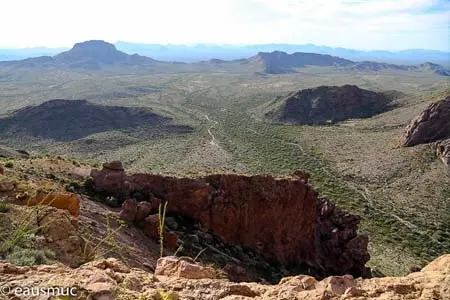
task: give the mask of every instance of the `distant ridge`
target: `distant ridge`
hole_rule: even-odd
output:
[[[368,61],[356,62],[338,57],[334,56],[314,53],[306,53],[298,52],[290,54],[280,51],[275,51],[270,53],[262,52],[248,59],[248,63],[257,63],[261,64],[265,73],[270,74],[277,74],[294,73],[296,72],[295,68],[310,66],[326,66],[333,67],[344,70],[352,70],[364,72],[378,72],[388,70],[413,71],[434,73],[443,76],[450,76],[450,71],[439,65],[428,62],[417,66],[405,65],[399,65],[375,62]]]

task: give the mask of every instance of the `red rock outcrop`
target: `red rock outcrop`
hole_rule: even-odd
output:
[[[402,144],[405,146],[414,146],[420,144],[433,142],[450,137],[450,95],[445,98],[445,99],[431,104],[407,126],[405,133],[402,139]]]
[[[149,174],[126,175],[121,167],[113,168],[105,165],[103,170],[92,170],[91,186],[94,190],[106,196],[121,199],[133,198],[142,201],[149,201],[153,208],[157,208],[160,201],[168,202],[167,212],[188,216],[199,221],[202,227],[210,229],[228,243],[241,245],[254,249],[259,253],[282,264],[306,264],[326,274],[344,274],[349,272],[356,276],[366,275],[365,263],[370,259],[367,250],[367,238],[356,235],[359,217],[344,213],[324,200],[318,199],[317,192],[308,185],[303,178],[289,179],[276,179],[270,176],[262,175],[248,177],[236,175],[213,175],[195,179],[167,177]],[[128,207],[132,214],[137,216],[137,209]],[[137,202],[128,202],[127,207],[132,203],[137,206]]]

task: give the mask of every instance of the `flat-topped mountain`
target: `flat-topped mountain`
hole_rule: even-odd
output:
[[[63,67],[89,69],[99,69],[103,66],[137,66],[135,65],[143,66],[150,65],[156,61],[153,59],[135,54],[131,55],[118,51],[114,45],[100,40],[93,40],[75,44],[73,48],[69,50],[53,56],[44,56],[16,61],[2,62],[1,61],[0,66],[27,67]]]
[[[322,86],[314,88],[301,90],[290,94],[285,98],[279,100],[276,108],[271,110],[266,113],[266,117],[271,120],[277,122],[295,124],[324,124],[337,122],[352,118],[367,118],[388,110],[393,97],[384,94],[362,89],[354,85],[345,85],[343,86]]]
[[[170,118],[160,116],[145,108],[97,105],[84,100],[62,100],[58,99],[49,101],[37,106],[32,106],[26,107],[17,111],[8,117],[0,119],[0,136],[11,137],[19,137],[25,135],[40,138],[57,140],[58,141],[69,141],[78,139],[96,133],[116,130],[135,129],[141,127],[148,127],[165,131],[188,131],[191,129],[186,126],[178,126],[170,125]]]

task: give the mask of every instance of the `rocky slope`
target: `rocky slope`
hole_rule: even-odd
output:
[[[128,201],[124,203],[124,213],[130,221],[142,222],[141,227],[151,226],[155,218],[149,217],[151,210],[155,211],[160,203],[168,203],[167,212],[189,217],[200,222],[201,226],[211,230],[226,242],[251,248],[260,254],[282,265],[305,266],[315,269],[321,275],[350,273],[356,276],[370,275],[364,265],[370,259],[367,250],[368,237],[356,234],[360,218],[342,211],[324,199],[320,199],[317,194],[307,183],[307,178],[303,176],[290,179],[276,179],[270,176],[213,175],[194,179],[166,177],[152,174],[141,174],[127,175],[119,162],[104,164],[103,170],[93,170],[91,174],[93,178],[89,183],[95,193],[124,200],[130,198],[149,203],[150,207],[138,206],[137,202]]]
[[[4,137],[19,138],[24,135],[45,139],[52,139],[58,141],[70,141],[82,138],[95,133],[129,129],[146,128],[148,132],[154,131],[171,132],[186,132],[192,129],[187,126],[180,126],[170,125],[170,119],[151,112],[149,109],[143,108],[98,105],[84,100],[64,100],[58,99],[45,102],[42,105],[26,107],[15,112],[11,116],[0,118],[0,137]]]
[[[439,101],[431,104],[427,108],[408,125],[402,138],[402,144],[405,146],[414,146],[420,144],[435,142],[450,137],[450,95]]]
[[[302,90],[295,93],[289,94],[286,98],[279,100],[280,104],[277,108],[269,111],[265,115],[269,120],[280,123],[299,124],[324,124],[337,122],[352,118],[367,118],[388,110],[392,99],[391,95],[387,95],[363,89],[353,85],[345,85],[343,86],[322,86],[315,88]]]
[[[19,267],[0,260],[0,281],[3,285],[3,293],[9,295],[8,299],[19,299],[13,295],[18,292],[18,287],[66,287],[66,293],[72,292],[80,300],[146,299],[151,300],[177,299],[182,300],[242,300],[246,299],[265,300],[298,300],[315,299],[319,300],[348,299],[434,299],[441,300],[448,299],[450,292],[450,255],[445,255],[435,260],[419,272],[412,273],[407,276],[397,278],[355,279],[351,276],[334,276],[318,281],[312,277],[303,275],[284,278],[278,285],[266,285],[254,283],[237,283],[216,279],[213,270],[198,265],[190,259],[167,257],[159,259],[155,274],[128,267],[116,259],[97,260],[86,264],[76,269],[72,269],[60,264],[29,267]],[[27,298],[31,300],[42,298],[32,296]]]

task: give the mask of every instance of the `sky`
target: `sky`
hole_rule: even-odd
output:
[[[141,43],[180,44],[206,43],[247,45],[269,43],[312,44],[366,50],[379,50],[428,49],[450,51],[450,0],[125,0],[1,0],[0,5],[0,48],[16,48],[41,46],[52,47],[70,47],[77,42],[94,39],[100,39],[110,42],[123,41]]]

